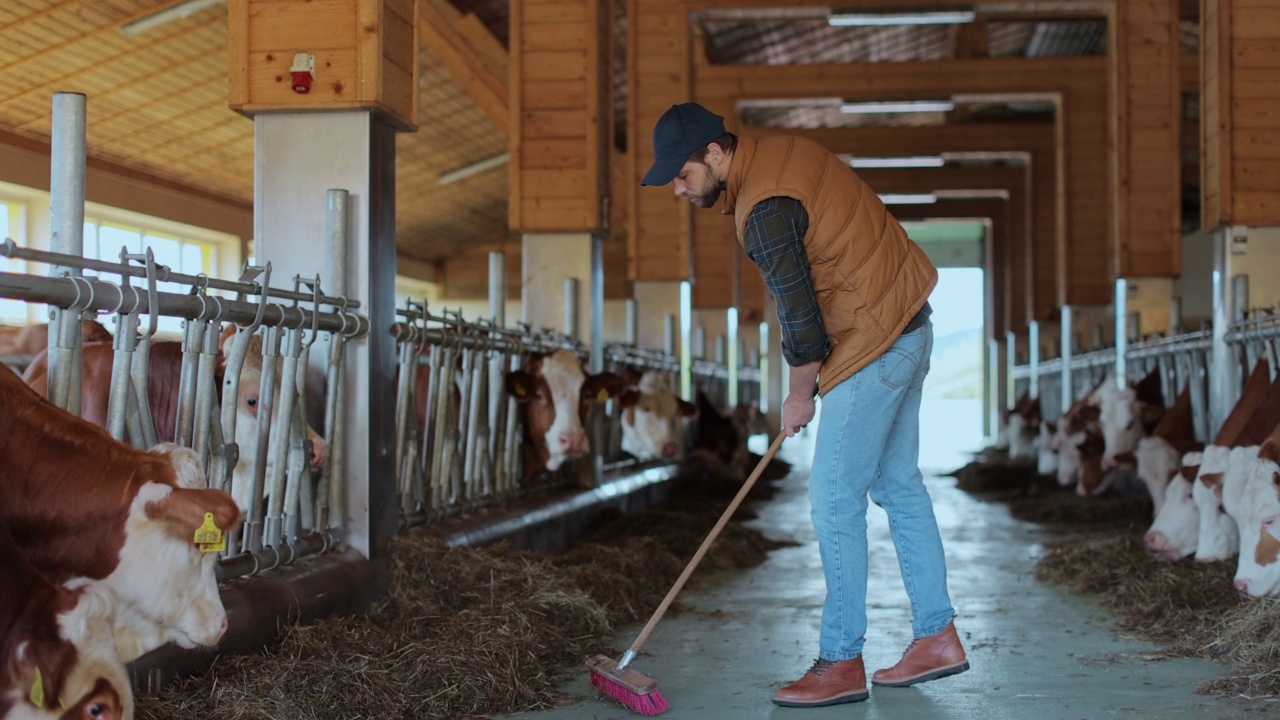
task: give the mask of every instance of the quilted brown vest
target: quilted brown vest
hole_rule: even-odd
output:
[[[891,346],[914,315],[923,307],[937,280],[937,271],[875,194],[843,161],[816,142],[792,136],[771,136],[757,140],[740,137],[728,171],[725,214],[732,210],[740,243],[750,209],[768,197],[785,196],[800,201],[808,214],[809,226],[803,240],[811,266],[811,274],[826,331],[834,345],[819,372],[819,392],[825,393],[869,364]]]

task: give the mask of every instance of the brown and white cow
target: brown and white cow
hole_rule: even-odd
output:
[[[36,355],[47,349],[48,333],[48,325],[43,323],[22,327],[0,327],[0,355]],[[112,337],[105,327],[93,320],[86,319],[82,321],[81,338],[83,343],[107,341],[111,341]]]
[[[1169,482],[1178,471],[1181,457],[1187,452],[1203,450],[1203,444],[1196,441],[1193,423],[1189,382],[1179,395],[1174,404],[1163,416],[1150,435],[1139,440],[1132,459],[1139,477],[1147,488],[1153,502],[1153,514],[1158,515],[1163,504]],[[1121,456],[1116,459],[1124,464],[1128,460]]]
[[[1156,367],[1138,383],[1131,383],[1122,389],[1109,379],[1094,393],[1092,402],[1100,408],[1100,422],[1105,449],[1101,467],[1108,469],[1116,466],[1118,457],[1131,459],[1140,440],[1151,432],[1164,414],[1160,369]]]
[[[1036,456],[1036,441],[1040,432],[1041,414],[1039,398],[1032,398],[1025,392],[1017,400],[1008,414],[1005,432],[1007,439],[1010,459],[1029,459]]]
[[[0,718],[53,718],[58,717],[119,720],[133,717],[133,691],[114,641],[115,601],[112,592],[99,582],[80,578],[58,586],[48,580],[28,560],[15,543],[5,522],[0,523],[0,629]]]
[[[624,382],[620,376],[607,372],[591,375],[587,374],[579,357],[569,350],[561,349],[549,354],[531,356],[522,369],[508,373],[505,382],[507,392],[515,398],[523,413],[524,438],[522,444],[524,459],[524,483],[528,483],[534,475],[545,470],[557,470],[566,460],[588,453],[588,440],[583,424],[590,403],[603,401],[622,393]]]
[[[1160,559],[1174,560],[1196,552],[1200,533],[1200,506],[1195,503],[1195,485],[1203,475],[1214,476],[1227,471],[1230,465],[1231,449],[1250,439],[1241,437],[1270,391],[1269,367],[1265,359],[1260,359],[1250,376],[1241,395],[1209,445],[1201,452],[1195,453],[1197,462],[1191,463],[1184,456],[1183,467],[1194,464],[1197,470],[1190,478],[1184,495],[1180,485],[1175,489],[1176,479],[1171,482],[1160,510],[1145,539],[1148,551]],[[1255,444],[1263,438],[1255,438],[1251,441]],[[1204,497],[1204,488],[1199,492]],[[1253,428],[1260,427],[1255,422]]]
[[[626,388],[617,400],[623,410],[621,449],[642,461],[660,459],[678,459],[683,456],[684,435],[681,419],[698,415],[698,407],[681,399],[676,395],[670,372],[651,370],[641,373],[628,366],[622,373]]]
[[[1280,591],[1280,441],[1269,439],[1263,443],[1243,485],[1238,510],[1240,538],[1240,551],[1233,585],[1243,597],[1254,598]]]
[[[55,583],[78,577],[101,580],[117,595],[116,643],[122,659],[130,661],[170,640],[184,647],[215,644],[225,631],[227,621],[215,578],[216,553],[196,545],[196,532],[209,520],[221,531],[232,529],[241,514],[229,494],[206,488],[198,459],[192,450],[164,445],[146,453],[113,440],[104,430],[45,401],[17,377],[0,372],[0,515],[26,557]]]

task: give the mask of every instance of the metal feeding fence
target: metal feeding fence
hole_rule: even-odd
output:
[[[145,450],[164,440],[193,449],[203,460],[209,485],[232,493],[243,508],[245,523],[229,533],[223,568],[224,578],[252,574],[328,549],[342,540],[346,492],[340,456],[331,458],[317,478],[308,469],[305,376],[313,344],[322,337],[328,342],[324,410],[327,446],[340,450],[343,445],[342,411],[339,402],[346,341],[368,335],[369,320],[354,312],[360,304],[323,293],[319,279],[294,278],[292,290],[270,287],[271,266],[252,266],[236,281],[176,273],[155,262],[151,251],[131,255],[122,249],[119,263],[20,247],[6,238],[0,255],[68,269],[65,275],[50,277],[0,272],[0,297],[49,304],[51,309],[47,397],[58,406],[78,414],[80,403],[80,318],[87,313],[113,314],[115,326],[106,430],[114,437]],[[158,437],[147,384],[158,316],[182,318],[181,364],[172,419],[173,437]],[[242,374],[249,359],[257,369],[258,403],[254,427],[246,428],[239,397]],[[158,281],[189,286],[184,294],[157,291]],[[227,355],[219,364],[223,333],[228,335]],[[243,444],[256,447],[252,457],[241,456]],[[87,269],[99,274],[93,279],[77,274]],[[234,300],[213,291],[244,297]]]

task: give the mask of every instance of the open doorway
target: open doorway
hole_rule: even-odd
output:
[[[984,271],[977,267],[944,267],[939,269],[939,281],[930,298],[930,304],[933,309],[934,343],[929,372],[924,385],[921,409],[921,438],[920,465],[924,471],[949,471],[964,464],[968,460],[967,453],[981,448],[984,442],[983,422],[984,412]]]

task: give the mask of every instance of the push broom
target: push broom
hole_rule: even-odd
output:
[[[767,451],[705,539],[629,649],[616,661],[604,655],[588,657],[585,663],[589,669],[591,685],[609,697],[635,712],[647,716],[657,715],[670,708],[658,690],[656,681],[629,667],[635,657],[708,550],[778,450],[786,435],[780,432]]]

